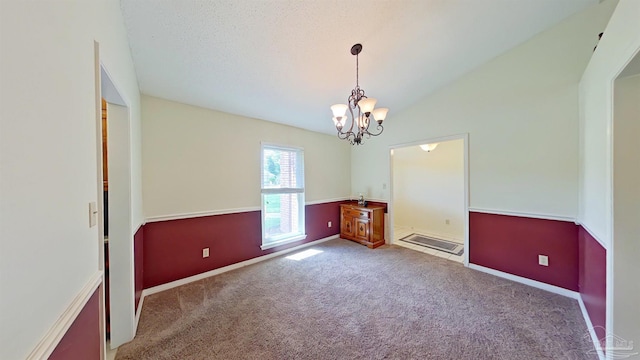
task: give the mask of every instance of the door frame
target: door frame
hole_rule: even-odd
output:
[[[618,327],[622,327],[635,320],[633,316],[625,315],[624,309],[616,309],[616,299],[623,297],[625,291],[630,292],[628,288],[633,286],[634,277],[623,271],[616,272],[616,268],[623,267],[629,263],[629,258],[635,256],[628,254],[629,248],[628,243],[637,240],[619,235],[621,233],[629,232],[627,227],[635,228],[635,222],[627,220],[623,214],[629,210],[620,205],[615,199],[621,197],[616,190],[616,183],[620,186],[620,180],[625,178],[619,175],[620,168],[616,165],[621,156],[615,151],[620,142],[625,145],[626,139],[619,135],[625,131],[625,123],[632,121],[640,121],[636,118],[631,119],[627,116],[616,114],[616,93],[620,91],[618,84],[619,80],[640,76],[640,72],[627,73],[629,68],[637,70],[638,66],[631,65],[640,63],[640,48],[638,48],[615,75],[611,81],[609,128],[610,128],[608,148],[608,183],[609,189],[608,200],[610,207],[610,221],[608,231],[610,241],[606,250],[606,334],[605,354],[609,360],[616,353],[608,350],[616,348],[615,338],[622,335],[617,331]],[[627,322],[623,325],[616,327],[616,314],[620,320]],[[633,188],[632,184],[622,182],[625,189]],[[636,251],[636,257],[640,256],[640,252]],[[625,339],[631,341],[636,339]],[[615,248],[625,248],[621,250]]]
[[[120,189],[117,202],[111,201],[112,194],[110,185],[108,211],[110,215],[115,213],[128,214],[119,222],[109,221],[109,235],[120,233],[123,240],[118,245],[116,251],[111,248],[115,245],[110,243],[109,252],[110,264],[116,263],[119,274],[114,282],[113,270],[109,279],[110,291],[110,307],[123,314],[116,326],[111,322],[111,345],[116,334],[116,348],[119,344],[132,340],[135,334],[134,287],[133,239],[131,221],[132,202],[131,195],[131,108],[110,74],[107,66],[101,60],[99,42],[94,41],[94,54],[96,121],[97,196],[98,252],[98,267],[103,273],[103,279],[100,288],[100,313],[101,357],[106,357],[107,348],[106,339],[105,288],[104,266],[105,262],[104,245],[104,223],[102,133],[102,97],[107,103],[107,107],[111,106],[124,108],[117,120],[124,123],[118,127],[116,136],[126,148],[125,153],[118,157],[109,156],[108,162],[110,181],[112,177],[111,168],[121,168],[121,174],[117,180]],[[118,299],[113,296],[114,290],[121,294]],[[108,139],[110,143],[114,134],[108,134]],[[111,119],[107,118],[107,127],[110,128],[109,123]]]

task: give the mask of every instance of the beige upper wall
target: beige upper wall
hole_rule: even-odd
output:
[[[389,191],[382,186],[389,181],[389,146],[433,138],[465,133],[469,133],[470,204],[472,208],[529,213],[573,218],[577,215],[578,157],[578,81],[588,62],[598,33],[604,29],[614,6],[610,1],[587,9],[487,63],[404,111],[396,113],[391,110],[385,123],[386,129],[383,135],[352,151],[352,192],[367,191],[371,198],[389,199]]]
[[[0,66],[0,165],[0,355],[0,359],[25,359],[98,270],[99,254],[98,227],[89,228],[89,202],[96,202],[102,194],[98,179],[97,111],[94,57],[94,40],[100,43],[102,61],[131,108],[133,174],[132,179],[133,217],[138,225],[142,219],[142,199],[140,190],[139,91],[118,1],[20,1],[2,0],[0,4],[0,36],[2,59]]]
[[[145,215],[149,217],[167,216],[260,207],[260,168],[261,142],[300,147],[304,148],[305,166],[305,197],[307,202],[327,200],[348,197],[350,189],[350,146],[336,137],[264,121],[202,108],[148,96],[142,96],[143,130],[143,180]]]

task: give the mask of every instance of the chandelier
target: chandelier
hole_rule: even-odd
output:
[[[386,117],[389,108],[380,108],[374,109],[377,100],[373,98],[369,98],[365,95],[365,91],[359,87],[359,82],[358,73],[359,67],[358,56],[362,49],[362,44],[354,44],[351,49],[351,54],[356,56],[356,86],[351,92],[347,104],[336,104],[330,107],[333,113],[333,121],[337,129],[339,138],[348,140],[353,145],[359,145],[363,143],[364,136],[368,137],[380,135],[383,131],[382,123]],[[373,133],[369,131],[372,116],[377,123],[376,129],[378,131]],[[351,121],[347,131],[346,129],[348,117],[346,113],[349,110]]]

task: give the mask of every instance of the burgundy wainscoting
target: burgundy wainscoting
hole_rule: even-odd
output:
[[[310,205],[306,205],[305,210],[305,228],[307,235],[307,240],[312,241],[339,234],[340,230],[340,204],[343,202],[328,202],[330,203],[325,203]],[[332,224],[331,228],[328,227],[329,220]]]
[[[56,347],[48,359],[51,360],[77,360],[100,359],[101,353],[101,340],[100,325],[99,288],[95,291]]]
[[[149,288],[237,263],[309,242],[335,235],[339,233],[339,201],[305,206],[305,213],[307,238],[301,241],[261,251],[261,212],[254,211],[147,223],[144,227],[143,269],[144,287]],[[202,259],[202,249],[209,247],[211,256]],[[332,228],[327,227],[328,221],[332,221]]]
[[[135,302],[134,300],[135,311],[137,312],[142,292],[144,288],[143,286],[144,276],[143,278],[144,270],[144,258],[143,254],[144,234],[144,225],[141,225],[137,231],[134,236],[134,266]]]
[[[579,249],[579,291],[589,317],[597,335],[598,339],[603,339],[606,335],[606,249],[580,225],[578,233],[579,239],[578,243]]]
[[[578,240],[577,227],[573,222],[549,220],[474,212],[469,213],[469,259],[470,263],[478,265],[571,290],[578,291]],[[538,264],[538,254],[549,256],[549,266],[542,266]]]

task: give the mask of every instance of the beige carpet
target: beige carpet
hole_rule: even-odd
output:
[[[384,246],[373,250],[346,240],[334,240],[312,247],[323,252],[300,261],[280,257],[150,296],[145,298],[137,335],[133,341],[118,348],[117,359],[472,359],[596,359],[578,304],[574,300],[465,268],[461,264],[396,246]]]

